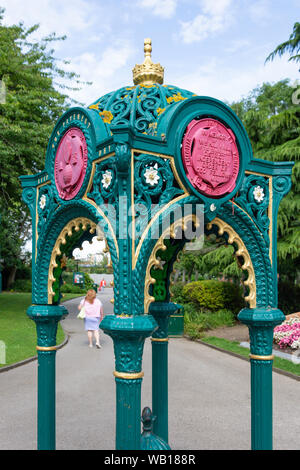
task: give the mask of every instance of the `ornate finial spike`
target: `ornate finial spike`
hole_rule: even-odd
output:
[[[164,77],[164,68],[159,64],[154,64],[151,58],[152,46],[152,42],[150,38],[146,38],[144,41],[144,52],[145,56],[143,64],[135,66],[133,70],[133,81],[135,85],[152,85],[156,83],[162,84]]]
[[[150,38],[145,38],[144,41],[144,49],[145,57],[149,56],[150,57],[151,57],[152,47],[152,42]]]
[[[141,437],[141,450],[170,450],[170,445],[161,438],[153,433],[153,423],[156,418],[152,413],[151,409],[149,407],[145,407],[143,410],[141,419],[143,424],[143,431]]]
[[[144,433],[153,431],[153,422],[156,418],[157,417],[153,416],[151,409],[149,407],[145,407],[142,412],[142,418],[141,418],[143,425],[143,431]]]

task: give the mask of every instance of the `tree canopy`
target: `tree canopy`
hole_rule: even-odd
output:
[[[300,23],[296,22],[294,25],[293,30],[288,40],[278,45],[272,53],[270,53],[266,60],[267,61],[273,60],[277,55],[280,57],[286,53],[290,54],[289,62],[290,61],[300,62]]]
[[[70,106],[71,102],[66,92],[72,89],[65,85],[59,88],[59,81],[67,83],[70,79],[78,87],[79,78],[75,73],[63,71],[63,67],[67,62],[60,64],[54,55],[54,49],[50,46],[56,41],[62,41],[66,37],[57,37],[54,33],[38,41],[32,39],[39,26],[35,25],[28,28],[21,23],[17,25],[7,26],[3,24],[4,10],[0,7],[0,77],[1,83],[0,118],[0,203],[1,225],[0,243],[5,279],[10,284],[13,280],[15,270],[22,261],[22,248],[30,232],[30,220],[28,210],[22,202],[19,175],[32,174],[43,169],[48,140],[55,122],[62,113]]]
[[[261,86],[254,89],[247,98],[237,103],[232,104],[233,109],[244,123],[252,144],[254,157],[274,161],[295,161],[292,177],[292,189],[280,204],[278,216],[278,252],[279,262],[289,257],[295,260],[300,257],[300,138],[299,134],[300,124],[300,106],[293,103],[292,96],[295,90],[288,79],[273,84],[265,83]]]

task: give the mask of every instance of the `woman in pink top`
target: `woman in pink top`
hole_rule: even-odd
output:
[[[85,325],[85,330],[87,331],[89,343],[89,347],[93,347],[93,332],[94,334],[97,348],[101,348],[99,334],[99,328],[100,322],[103,317],[103,306],[100,300],[96,298],[96,293],[93,289],[89,289],[87,293],[85,298],[81,301],[78,307],[79,311],[84,305],[85,309],[85,317],[84,321]]]

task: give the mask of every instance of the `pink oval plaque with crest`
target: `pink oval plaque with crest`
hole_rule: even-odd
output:
[[[194,120],[188,125],[182,143],[182,158],[187,177],[196,190],[210,197],[217,197],[229,193],[234,189],[239,169],[239,155],[234,133],[220,122],[214,119],[206,118],[207,119]]]
[[[87,144],[83,132],[78,128],[70,128],[64,135],[59,144],[55,160],[55,182],[60,197],[65,200],[69,200],[75,197],[82,185],[86,171],[88,156]]]

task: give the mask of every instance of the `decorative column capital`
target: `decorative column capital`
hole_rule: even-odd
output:
[[[116,370],[120,379],[120,373],[127,374],[135,374],[141,372],[142,358],[144,343],[145,339],[151,335],[157,328],[157,323],[151,315],[124,316],[112,315],[105,316],[100,325],[101,329],[113,339],[114,345]]]
[[[68,315],[68,310],[64,306],[54,305],[31,305],[27,310],[27,314],[31,319],[35,321],[37,330],[37,346],[38,350],[43,351],[47,351],[47,349],[39,349],[42,348],[50,348],[56,346],[56,340],[57,326],[59,321],[64,318]]]
[[[256,356],[256,359],[263,359],[267,356],[270,361],[272,359],[273,339],[273,330],[275,326],[280,324],[285,318],[284,314],[278,308],[256,308],[252,309],[246,308],[242,309],[238,316],[238,319],[249,327],[250,343],[250,349],[251,355]]]
[[[282,322],[285,318],[285,317],[281,310],[277,308],[269,307],[265,308],[261,307],[262,308],[245,308],[240,311],[238,318],[241,322],[249,326],[258,327],[274,327]]]
[[[163,339],[168,337],[168,327],[169,319],[170,315],[174,314],[180,307],[179,305],[171,302],[151,302],[149,309],[150,314],[154,317],[159,327],[153,334],[153,339]]]

